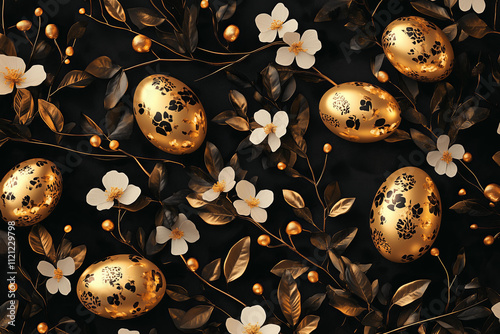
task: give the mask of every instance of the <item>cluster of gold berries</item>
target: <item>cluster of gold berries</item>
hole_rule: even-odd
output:
[[[101,146],[102,141],[100,136],[96,135],[93,135],[89,140],[90,145],[96,148]],[[117,150],[119,147],[119,142],[116,140],[111,140],[109,143],[109,149],[113,150]]]

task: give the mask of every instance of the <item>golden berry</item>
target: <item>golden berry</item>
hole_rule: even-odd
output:
[[[476,224],[471,224],[470,227],[470,229],[474,230],[478,229],[478,225]]]
[[[279,170],[283,170],[286,169],[287,165],[283,162],[279,162],[277,165],[277,167]]]
[[[32,22],[28,20],[21,20],[16,24],[16,28],[20,31],[26,31],[30,30],[32,26]]]
[[[45,29],[45,35],[50,39],[57,39],[59,35],[59,31],[57,26],[54,24],[48,24]]]
[[[89,140],[91,146],[96,147],[96,148],[100,146],[101,144],[101,138],[97,135],[93,135]]]
[[[439,256],[440,253],[438,248],[433,248],[430,250],[430,254],[433,256],[437,256],[435,257]]]
[[[42,322],[37,325],[37,329],[38,333],[42,334],[47,333],[48,329],[48,325],[44,322]]]
[[[489,235],[484,238],[483,243],[488,246],[492,245],[494,242],[494,237],[490,235]]]
[[[187,267],[192,271],[194,272],[195,271],[199,268],[199,264],[197,260],[198,259],[193,258],[189,258],[186,262]]]
[[[255,295],[259,295],[259,296],[263,294],[263,286],[259,283],[255,283],[252,288],[252,290]]]
[[[307,277],[309,281],[309,282],[313,283],[317,283],[319,281],[319,277],[317,272],[315,271],[310,271],[307,276]]]
[[[70,225],[66,225],[64,228],[64,232],[66,233],[70,233],[72,230],[72,226]]]
[[[70,63],[70,59],[65,59],[64,61],[64,65],[65,63],[66,65]]]
[[[323,148],[323,152],[327,154],[331,152],[332,148],[331,144],[327,143],[325,144],[324,144]]]
[[[8,290],[12,292],[15,292],[16,291],[18,286],[17,285],[16,283],[10,283],[8,286]]]
[[[257,240],[257,243],[262,246],[268,246],[270,244],[271,240],[269,235],[265,234],[261,235],[260,235]]]
[[[85,8],[80,8],[78,12],[80,13],[78,14],[84,15],[86,13]]]
[[[152,40],[148,37],[144,35],[140,34],[134,37],[132,42],[132,46],[135,51],[139,53],[145,53],[149,52],[152,45]]]
[[[40,17],[42,14],[43,16],[43,9],[39,7],[37,8],[36,8],[34,12],[35,16]]]
[[[296,221],[291,221],[287,224],[286,229],[286,233],[289,235],[297,235],[301,233],[302,232],[302,228],[301,224]]]
[[[208,8],[209,4],[209,1],[207,0],[202,0],[200,3],[200,7],[204,9]]]
[[[224,30],[223,35],[224,39],[229,42],[234,42],[238,37],[240,33],[240,29],[235,25],[230,25]]]
[[[468,162],[467,163],[472,161],[472,154],[468,152],[466,152],[465,154],[464,152],[463,158],[462,158],[464,162]]]
[[[109,148],[112,150],[117,150],[119,146],[119,142],[116,140],[111,140],[109,144]]]
[[[387,73],[384,71],[379,71],[376,76],[377,80],[382,83],[385,83],[389,81],[389,77]]]
[[[462,189],[459,190],[458,195],[463,196],[467,195],[466,194],[466,190],[462,188]]]
[[[111,220],[107,219],[102,222],[101,226],[104,231],[110,232],[114,230],[114,224]]]
[[[74,54],[74,48],[72,46],[68,46],[65,51],[65,54],[68,56],[73,56]]]

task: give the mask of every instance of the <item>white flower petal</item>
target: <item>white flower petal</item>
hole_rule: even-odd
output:
[[[223,192],[228,192],[235,186],[236,182],[236,181],[232,180],[234,181],[226,182]]]
[[[260,191],[259,192],[256,197],[258,200],[259,198],[259,207],[263,208],[267,208],[273,203],[274,197],[274,193],[270,190],[265,189]]]
[[[176,222],[174,226],[179,227],[181,223],[182,224],[185,221],[190,220],[187,217],[184,213],[179,213],[179,214],[176,219]]]
[[[309,54],[313,55],[314,54],[321,49],[322,45],[318,38],[317,31],[313,29],[309,29],[304,32],[301,38],[302,42],[303,40],[302,48],[307,50],[306,52]]]
[[[54,272],[56,268],[50,263],[46,261],[40,261],[37,267],[38,271],[43,275],[47,277],[52,277],[54,276]]]
[[[108,202],[107,201],[108,197],[104,191],[98,188],[92,188],[88,193],[86,197],[86,201],[89,205],[96,206],[102,203]]]
[[[289,45],[293,45],[292,44],[300,41],[300,34],[296,32],[286,32],[283,37],[283,41]]]
[[[120,188],[124,190],[128,187],[129,183],[129,180],[126,174],[124,173],[117,172],[116,170],[113,170],[108,172],[103,176],[102,180],[104,187],[105,185],[106,190],[110,190],[112,186],[113,187]]]
[[[289,120],[288,114],[284,111],[279,111],[274,115],[273,120],[273,124],[277,127],[276,132],[275,132],[278,137],[282,137],[286,132],[286,127],[288,126]]]
[[[181,255],[185,254],[188,250],[188,246],[186,241],[185,240],[181,238],[182,239],[172,239],[171,251],[172,255]]]
[[[492,306],[491,309],[491,310],[496,317],[500,319],[500,302],[498,302]]]
[[[237,200],[233,202],[233,206],[234,206],[236,210],[239,215],[248,216],[250,213],[250,208],[246,202],[242,200]]]
[[[269,324],[260,328],[260,330],[261,334],[279,334],[280,330],[280,326],[275,324]]]
[[[438,138],[437,143],[437,147],[439,151],[443,152],[448,150],[450,139],[448,135],[442,135]]]
[[[0,95],[4,95],[9,94],[12,92],[14,87],[12,87],[8,84],[5,83],[5,80],[0,79]],[[1,73],[0,75],[1,77]]]
[[[17,70],[23,73],[25,72],[25,63],[23,59],[19,57],[13,56],[8,56],[3,54],[1,55],[0,56],[0,72],[2,72],[6,73],[7,68],[11,70]]]
[[[296,56],[296,60],[297,64],[300,68],[307,69],[311,68],[314,65],[315,61],[315,57],[305,52],[298,52],[300,53]]]
[[[486,5],[484,0],[473,0],[472,5],[473,10],[478,14],[480,14],[484,12]]]
[[[28,87],[37,86],[41,84],[46,78],[46,72],[44,71],[44,67],[41,65],[34,65],[23,75],[24,81],[16,85],[17,88],[24,88]]]
[[[58,261],[57,264],[57,268],[61,269],[64,276],[68,276],[73,274],[75,271],[75,263],[73,258],[71,257],[67,257],[63,259]]]
[[[184,233],[183,237],[187,242],[192,243],[193,243],[199,240],[200,236],[199,232],[196,227],[196,226],[192,221],[188,220],[182,222],[179,228]]]
[[[224,168],[223,168],[219,174],[218,179],[220,181],[222,181],[228,183],[235,180],[235,172],[233,168],[229,166]]]
[[[163,244],[170,240],[171,230],[163,226],[157,226],[156,229],[156,243],[161,244]]]
[[[288,21],[283,24],[280,30],[278,30],[278,34],[280,38],[284,38],[282,37],[288,32],[295,32],[298,28],[298,22],[294,19]]]
[[[428,152],[426,159],[430,166],[436,166],[437,162],[442,158],[442,154],[441,152],[436,150],[437,151],[434,151]]]
[[[262,223],[266,221],[267,219],[267,214],[266,210],[259,207],[256,207],[251,209],[250,215],[252,219],[259,223]]]
[[[275,60],[277,64],[284,66],[288,66],[292,64],[294,59],[295,59],[295,55],[294,53],[289,51],[289,47],[280,47],[277,52]]]
[[[226,328],[230,334],[242,334],[244,330],[244,328],[243,324],[239,321],[235,319],[231,318],[228,318],[226,321]]]
[[[448,150],[449,153],[451,154],[452,158],[461,160],[462,159],[464,154],[465,154],[465,150],[463,146],[459,144],[453,144]]]
[[[446,175],[451,178],[455,176],[457,173],[457,167],[455,163],[454,162],[450,162],[447,166],[446,171]]]
[[[107,210],[113,207],[114,203],[114,201],[108,201],[97,205],[97,210],[100,211]]]
[[[246,307],[242,310],[241,317],[241,321],[243,325],[251,324],[259,326],[259,327],[263,325],[266,319],[266,314],[264,309],[259,305],[257,305],[250,307]]]
[[[254,114],[254,119],[259,125],[264,126],[265,126],[271,123],[272,122],[271,118],[271,114],[266,110],[265,109],[261,109]]]
[[[262,143],[262,141],[267,137],[267,133],[266,135],[264,128],[258,128],[253,130],[249,138],[250,142],[255,145]]]
[[[47,291],[51,294],[55,294],[58,292],[59,288],[59,283],[56,278],[51,278],[47,280],[46,285]]]
[[[284,4],[280,2],[280,3],[277,4],[272,11],[271,14],[273,20],[278,20],[284,22],[287,20],[289,14],[289,10],[286,8]]]
[[[266,30],[268,31],[264,31],[259,34],[259,38],[260,42],[265,43],[269,43],[273,42],[276,38],[277,32],[277,30]]]
[[[438,160],[438,161],[435,167],[435,170],[437,174],[441,175],[445,174],[447,167],[447,163],[442,160]]]
[[[119,329],[118,334],[140,334],[140,332],[138,331],[131,331],[127,329],[123,328],[121,329]]]
[[[459,0],[459,8],[464,12],[465,12],[471,9],[472,4],[472,0]]]
[[[239,198],[244,200],[247,199],[254,197],[256,192],[255,187],[253,184],[246,180],[240,180],[236,185],[236,191]]]
[[[256,16],[255,21],[256,25],[260,32],[264,32],[269,30],[273,19],[272,18],[269,14],[268,14],[263,13]]]
[[[281,141],[275,133],[270,133],[268,137],[268,144],[271,149],[272,152],[274,152],[280,147],[281,143]]]
[[[210,202],[218,198],[220,194],[219,192],[215,192],[212,188],[207,191],[203,193],[202,198],[205,201]]]
[[[130,184],[125,190],[121,197],[117,199],[119,202],[125,205],[129,205],[135,202],[139,197],[141,193],[141,189],[137,186],[133,185]]]
[[[62,277],[58,283],[58,288],[61,294],[64,295],[68,295],[71,291],[71,284],[68,278],[64,277]]]

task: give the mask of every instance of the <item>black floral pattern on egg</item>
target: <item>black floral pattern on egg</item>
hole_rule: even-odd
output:
[[[154,78],[153,77],[153,81],[152,85],[154,86],[156,90],[159,90],[162,95],[166,95],[168,92],[172,91],[175,87],[175,86],[169,79],[164,76],[159,76]]]
[[[396,225],[396,229],[398,233],[399,238],[405,239],[410,239],[416,232],[416,227],[413,223],[410,218],[407,218],[403,219],[399,219]]]
[[[352,128],[356,130],[359,130],[361,123],[360,125],[360,120],[354,115],[350,116],[346,122],[346,126],[349,128]]]
[[[173,119],[172,115],[169,115],[167,111],[163,112],[156,112],[156,113],[152,120],[152,124],[156,127],[156,132],[161,135],[165,136],[169,135],[167,134],[172,131],[172,127],[170,123],[174,120]]]
[[[194,93],[185,87],[183,87],[183,90],[178,92],[179,95],[184,102],[184,103],[192,105],[199,103],[199,102],[198,98],[194,95]]]
[[[433,191],[430,196],[427,196],[427,197],[429,201],[429,212],[434,215],[437,216],[440,214],[440,204],[438,199],[435,193]]]
[[[171,111],[179,112],[183,110],[184,109],[184,105],[182,101],[178,100],[170,100],[168,108]]]
[[[403,174],[397,177],[394,183],[399,186],[401,191],[404,192],[411,190],[414,186],[416,182],[415,177],[406,173],[403,173]]]

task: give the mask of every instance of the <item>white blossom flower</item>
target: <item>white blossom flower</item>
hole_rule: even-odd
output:
[[[449,136],[445,135],[441,135],[437,141],[437,146],[438,150],[429,152],[427,155],[427,161],[430,165],[434,167],[437,174],[441,175],[445,174],[449,177],[454,177],[457,172],[457,165],[451,160],[456,159],[461,160],[465,152],[465,150],[463,146],[459,144],[455,144],[449,147],[450,140]]]
[[[118,334],[140,334],[140,332],[138,331],[133,330],[133,331],[123,328],[122,328],[118,330]]]
[[[254,114],[254,118],[257,123],[263,127],[259,128],[252,131],[249,140],[255,145],[260,144],[267,136],[269,146],[274,153],[280,146],[281,142],[280,138],[286,134],[286,129],[288,125],[289,121],[288,114],[283,111],[278,111],[274,116],[271,122],[271,116],[269,112],[263,109],[261,109]]]
[[[464,12],[468,11],[472,8],[477,14],[481,14],[485,10],[486,4],[485,5],[485,0],[459,0],[459,8]]]
[[[226,328],[230,334],[278,334],[280,331],[280,326],[275,324],[270,324],[263,326],[266,319],[266,314],[264,309],[259,305],[244,308],[241,313],[241,321],[231,318],[226,319]]]
[[[86,200],[89,205],[96,206],[99,211],[110,209],[114,204],[114,200],[117,200],[120,204],[129,205],[136,201],[141,193],[141,189],[134,185],[129,184],[129,180],[126,174],[113,170],[105,174],[102,179],[103,184],[106,190],[104,191],[98,188],[94,188],[89,191],[86,197]]]
[[[42,65],[33,65],[29,70],[25,72],[26,66],[23,59],[15,56],[0,55],[0,72],[3,76],[3,81],[0,75],[0,95],[5,95],[11,93],[16,86],[17,89],[40,85],[46,78],[46,74]]]
[[[194,223],[187,218],[184,214],[180,213],[171,229],[169,229],[163,226],[157,226],[156,231],[156,242],[160,244],[166,243],[168,240],[172,240],[171,253],[174,255],[181,255],[186,253],[188,249],[187,242],[192,243],[196,242],[200,237],[200,235]]]
[[[67,257],[63,259],[56,262],[57,268],[50,263],[46,261],[40,261],[37,267],[38,270],[43,276],[50,277],[46,283],[46,287],[49,293],[55,294],[59,291],[62,295],[68,295],[71,290],[71,284],[68,278],[64,277],[71,275],[75,272],[75,263],[72,257]]]
[[[210,202],[218,198],[221,192],[228,192],[234,187],[235,183],[235,172],[232,167],[228,166],[221,170],[218,176],[218,181],[208,191],[204,192],[202,196],[203,200]]]
[[[259,37],[260,42],[267,42],[269,43],[274,41],[277,34],[281,38],[288,32],[293,32],[297,30],[298,24],[296,20],[294,19],[287,21],[289,13],[288,9],[284,5],[283,3],[278,3],[272,11],[271,15],[263,13],[258,15],[255,19],[255,22],[260,32]]]
[[[499,320],[500,322],[500,302],[498,302],[492,306],[491,309],[491,310],[493,313]]]
[[[283,41],[289,45],[278,49],[275,61],[279,64],[285,66],[291,65],[295,58],[298,66],[304,69],[308,69],[312,67],[315,62],[314,54],[321,49],[322,45],[318,38],[316,30],[311,29],[305,31],[301,38],[299,33],[293,32],[289,32],[284,35]]]
[[[233,202],[233,204],[238,214],[245,216],[250,215],[252,219],[260,223],[267,221],[267,213],[264,209],[269,207],[272,203],[274,199],[274,193],[270,190],[261,190],[256,196],[256,190],[253,184],[245,180],[241,180],[236,185],[236,190],[237,194],[240,199]]]

